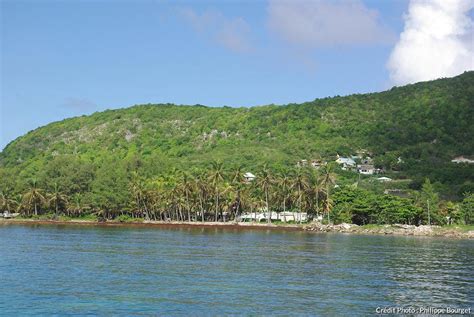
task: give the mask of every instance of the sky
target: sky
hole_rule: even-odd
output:
[[[248,106],[302,102],[329,96],[381,91],[392,87],[420,81],[453,76],[474,68],[473,19],[474,0],[292,0],[199,1],[121,0],[0,0],[0,149],[19,136],[40,126],[69,117],[105,110],[147,103],[201,104],[209,106]]]

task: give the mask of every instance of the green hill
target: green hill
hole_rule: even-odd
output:
[[[363,149],[372,154],[376,163],[398,178],[410,178],[412,187],[416,189],[425,177],[429,177],[446,196],[455,197],[466,191],[474,191],[474,165],[450,163],[450,159],[460,155],[474,156],[474,72],[466,72],[460,76],[393,88],[386,92],[317,99],[310,102],[280,106],[273,105],[245,108],[190,106],[166,104],[139,105],[124,109],[105,111],[52,123],[32,131],[10,143],[0,154],[0,187],[9,187],[20,193],[32,177],[40,182],[51,183],[57,179],[70,193],[90,191],[94,182],[113,167],[114,172],[126,174],[136,171],[148,178],[166,174],[175,168],[184,170],[206,168],[213,159],[223,161],[226,167],[241,165],[253,171],[266,162],[275,169],[295,166],[297,160],[319,158],[331,160],[338,154],[349,155]],[[403,162],[398,164],[399,156]]]

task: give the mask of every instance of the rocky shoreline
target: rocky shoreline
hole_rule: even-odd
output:
[[[422,225],[418,226],[412,225],[406,225],[400,224],[375,226],[371,227],[345,223],[337,225],[326,225],[319,223],[312,223],[305,226],[303,230],[314,232],[334,232],[345,233],[368,234],[391,235],[414,236],[446,237],[469,239],[474,239],[474,230],[464,231],[457,227],[447,227]]]

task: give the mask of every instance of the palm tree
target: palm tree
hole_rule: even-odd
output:
[[[185,198],[185,208],[187,212],[189,223],[191,220],[191,212],[190,208],[189,199],[192,194],[192,184],[190,181],[190,177],[188,173],[182,171],[181,175],[180,184],[179,184],[181,192],[184,194]]]
[[[258,186],[260,187],[263,192],[265,196],[265,202],[267,213],[267,223],[270,224],[271,222],[271,211],[269,207],[269,190],[273,180],[271,173],[266,164],[265,164],[261,172],[257,182]]]
[[[317,171],[312,173],[311,174],[311,182],[309,190],[312,197],[314,197],[314,202],[316,215],[319,215],[319,211],[320,195],[324,188],[322,184],[322,179]]]
[[[299,214],[299,222],[301,222],[301,218],[302,206],[303,195],[306,189],[307,187],[308,189],[308,184],[306,176],[301,168],[297,168],[294,178],[293,186],[297,191],[297,195]]]
[[[82,198],[80,194],[75,194],[72,199],[72,201],[69,201],[66,210],[69,216],[71,215],[74,216],[80,216],[83,211],[89,208],[87,205],[83,204]]]
[[[30,181],[30,187],[28,191],[23,195],[23,199],[22,203],[27,209],[29,212],[33,207],[34,211],[34,215],[37,216],[38,214],[38,210],[45,201],[45,196],[44,198],[43,192],[39,187],[38,189],[37,181],[34,179]]]
[[[130,190],[134,197],[137,208],[137,210],[139,214],[143,213],[145,216],[145,220],[150,220],[149,214],[147,206],[147,194],[145,188],[145,183],[143,179],[135,172],[133,172],[132,177],[132,179],[129,186]]]
[[[239,166],[235,169],[233,173],[231,185],[235,191],[235,204],[236,202],[235,209],[234,218],[238,216],[239,214],[240,209],[241,205],[241,195],[243,188],[244,182],[244,178],[241,164],[240,166]]]
[[[4,190],[0,191],[0,212],[2,212],[6,211],[10,212],[15,209],[19,205],[16,199],[15,199],[11,196],[10,195],[11,192],[7,189],[8,190]]]
[[[279,196],[283,197],[282,204],[284,216],[284,222],[286,222],[286,212],[287,202],[292,186],[290,177],[287,172],[284,172],[278,179],[278,187],[280,194]]]
[[[325,189],[325,193],[324,210],[327,214],[328,222],[328,224],[330,220],[329,215],[330,211],[332,208],[332,201],[330,197],[330,187],[334,185],[335,185],[336,176],[333,172],[333,165],[331,164],[327,164],[324,169],[321,178],[321,185],[326,188]]]
[[[207,200],[208,196],[209,189],[207,183],[208,183],[206,177],[204,173],[200,173],[195,179],[194,177],[194,185],[198,200],[201,218],[201,221],[204,222],[205,220],[205,204]]]
[[[213,163],[212,161],[212,168],[211,173],[209,177],[209,180],[214,187],[215,199],[215,220],[217,223],[218,219],[219,207],[220,191],[219,189],[221,182],[225,181],[224,180],[224,176],[223,163],[214,161]]]
[[[55,218],[57,218],[59,214],[59,208],[62,206],[66,206],[68,202],[68,198],[65,194],[60,191],[59,185],[55,182],[53,188],[53,192],[52,192],[46,196],[48,196],[48,202],[50,206],[54,206],[55,212]]]

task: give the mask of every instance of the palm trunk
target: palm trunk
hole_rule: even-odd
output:
[[[271,222],[271,212],[269,208],[268,197],[268,189],[265,190],[266,201],[266,205],[267,213],[268,217],[267,222],[269,225]]]
[[[254,222],[256,222],[257,218],[257,213],[255,208],[254,213]],[[252,214],[253,207],[254,207],[252,203],[251,205],[251,212]]]
[[[330,194],[329,193],[329,186],[326,186],[326,200],[327,198],[326,207],[327,217],[328,221],[328,225],[330,224],[329,207]]]
[[[201,221],[203,222],[205,221],[204,216],[203,200],[201,196],[200,196],[199,200],[200,198],[201,216]]]
[[[215,216],[215,220],[217,223],[218,219],[218,215],[219,203],[219,194],[216,186],[216,203]]]
[[[191,222],[191,216],[189,204],[188,192],[186,192],[186,205],[188,216],[188,221]]]
[[[317,190],[316,193],[316,213],[319,217],[319,190]]]

